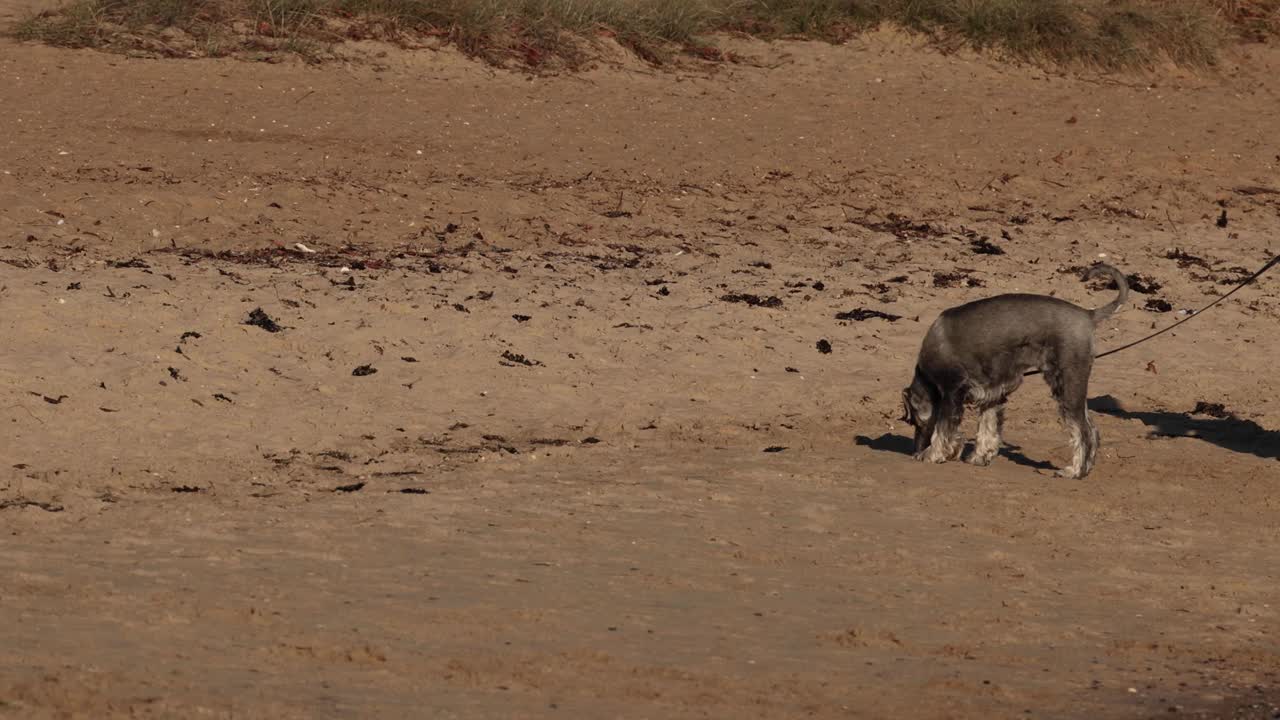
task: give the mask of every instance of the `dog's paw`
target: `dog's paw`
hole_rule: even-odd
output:
[[[976,452],[965,458],[965,462],[975,466],[984,467],[989,466],[994,458],[994,455],[981,455]]]
[[[925,450],[916,454],[916,458],[923,462],[936,464],[945,463],[948,459],[947,453],[940,451],[935,446],[931,446]]]
[[[1072,471],[1068,469],[1058,469],[1053,473],[1053,477],[1057,478],[1075,480],[1083,478],[1083,474],[1077,471]]]

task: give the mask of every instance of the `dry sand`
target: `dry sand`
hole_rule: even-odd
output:
[[[1212,75],[1163,70],[1148,78],[1089,77],[936,52],[889,33],[845,45],[735,43],[754,63],[655,71],[619,55],[582,74],[540,78],[490,69],[448,51],[411,53],[362,45],[363,61],[322,65],[140,59],[0,41],[0,460],[0,717],[289,718],[830,718],[1272,718],[1280,701],[1277,335],[1279,273],[1171,334],[1097,363],[1090,390],[1104,449],[1086,481],[1054,479],[1067,445],[1042,382],[1028,382],[1010,404],[1006,450],[990,468],[913,463],[897,405],[923,331],[940,308],[1000,291],[1048,292],[1090,306],[1112,295],[1084,285],[1072,269],[1105,258],[1152,286],[1098,331],[1105,349],[1180,318],[1280,251],[1280,50],[1253,47]],[[835,314],[862,308],[902,317],[839,321]],[[259,307],[281,330],[244,324]]]

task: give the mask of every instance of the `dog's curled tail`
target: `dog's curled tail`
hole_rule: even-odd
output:
[[[1091,311],[1095,323],[1101,322],[1116,312],[1127,301],[1129,289],[1126,278],[1119,270],[1107,264],[1099,263],[1091,267],[1085,275],[1086,280],[1104,276],[1109,276],[1113,281],[1118,289],[1118,295],[1112,302]]]

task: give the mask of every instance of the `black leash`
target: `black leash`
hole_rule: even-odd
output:
[[[1238,284],[1228,292],[1222,295],[1207,305],[1184,318],[1158,331],[1132,342],[1096,355],[1095,359],[1108,356],[1141,344],[1175,328],[1184,323],[1196,317],[1229,297],[1241,289],[1250,284],[1280,262],[1280,255],[1277,255],[1256,272]],[[1041,370],[1027,371],[1023,376],[1029,376],[1040,374]]]

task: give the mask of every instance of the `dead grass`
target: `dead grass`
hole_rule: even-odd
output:
[[[723,55],[708,49],[708,37],[720,32],[736,32],[768,39],[798,37],[842,41],[865,29],[888,23],[929,35],[940,45],[999,51],[1018,58],[1082,64],[1109,69],[1147,66],[1165,59],[1195,67],[1212,64],[1223,44],[1234,36],[1260,41],[1280,34],[1280,0],[76,0],[62,9],[28,18],[14,30],[18,37],[62,46],[90,47],[185,56],[206,56],[248,51],[289,52],[320,60],[326,46],[348,39],[376,38],[411,45],[430,37],[495,63],[574,65],[587,56],[582,49],[599,35],[609,35],[650,61],[660,62],[679,49],[712,59]]]
[[[1215,0],[1214,4],[1221,17],[1247,41],[1261,42],[1280,36],[1280,0]]]

